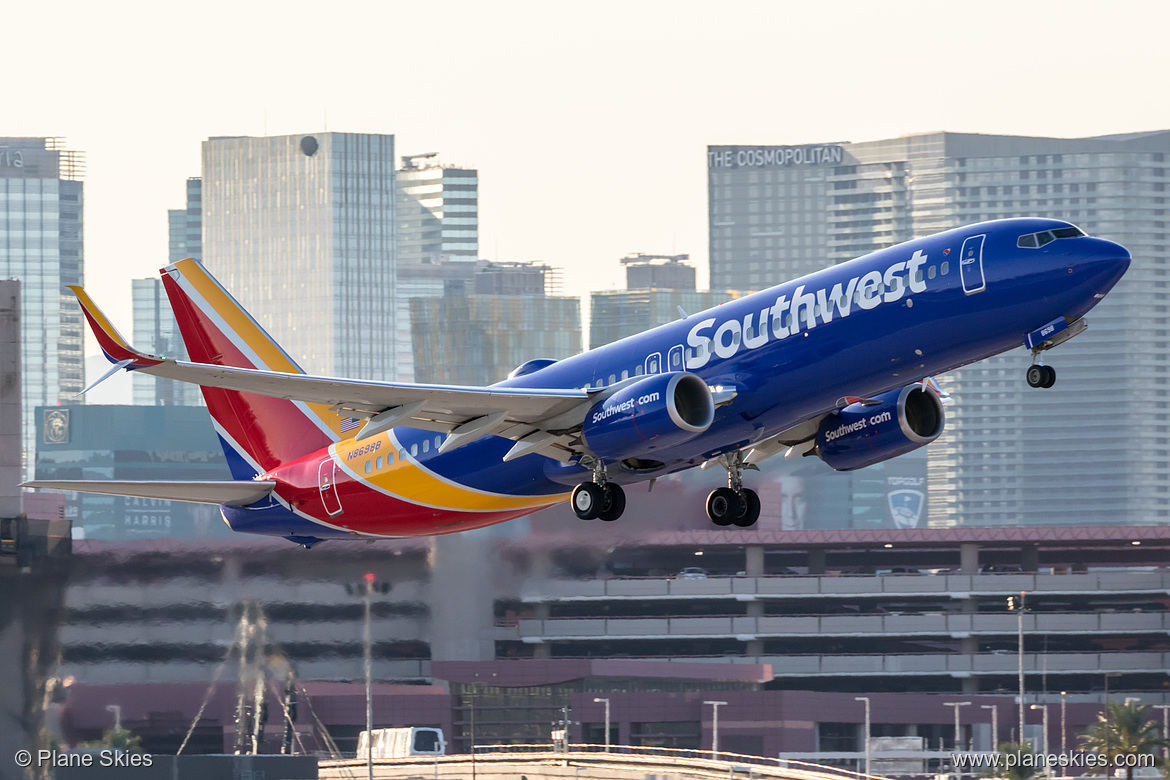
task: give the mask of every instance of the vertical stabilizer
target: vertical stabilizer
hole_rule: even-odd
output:
[[[202,390],[235,478],[248,478],[355,434],[358,422],[321,405],[206,387]],[[162,278],[190,359],[194,362],[291,373],[304,373],[298,365],[198,261],[187,259],[162,268]]]

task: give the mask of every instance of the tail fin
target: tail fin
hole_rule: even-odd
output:
[[[324,406],[214,388],[201,388],[235,478],[246,479],[355,434],[358,422]],[[304,373],[298,365],[198,261],[187,259],[162,268],[162,279],[190,358],[193,362],[293,373]]]

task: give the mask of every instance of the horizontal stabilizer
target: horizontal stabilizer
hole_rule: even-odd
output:
[[[70,481],[48,480],[37,480],[25,483],[23,487],[69,491],[223,505],[244,506],[266,498],[277,484],[273,481],[122,481],[80,480]]]

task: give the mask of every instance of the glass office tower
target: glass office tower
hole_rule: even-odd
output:
[[[713,286],[756,290],[897,242],[988,219],[1018,216],[1042,216],[1070,220],[1091,234],[1121,242],[1134,254],[1131,268],[1117,288],[1087,318],[1089,331],[1045,356],[1060,376],[1053,390],[1028,389],[1023,374],[1031,359],[1023,349],[955,371],[941,380],[958,402],[948,408],[947,432],[930,447],[930,523],[940,525],[1170,523],[1170,424],[1166,295],[1170,279],[1170,255],[1167,238],[1170,130],[1103,137],[1071,139],[932,133],[863,143],[798,146],[713,146],[708,149],[711,278]]]
[[[376,379],[396,379],[395,348],[409,350],[411,344],[399,345],[395,327],[396,207],[394,136],[327,132],[310,135],[214,138],[203,143],[203,251],[205,264],[307,372]]]
[[[81,153],[64,149],[62,138],[0,138],[0,278],[21,280],[21,351],[24,458],[27,472],[35,447],[34,415],[36,407],[71,399],[84,388],[83,331],[81,313],[76,301],[64,286],[83,284],[83,192],[84,158]]]

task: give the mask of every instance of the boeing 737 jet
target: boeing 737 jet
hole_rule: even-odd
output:
[[[235,480],[224,482],[122,482],[34,481],[35,487],[219,504],[225,521],[235,531],[280,536],[307,547],[327,539],[424,536],[457,532],[504,522],[566,500],[581,519],[617,520],[625,508],[624,486],[707,464],[726,468],[728,482],[707,497],[706,512],[716,526],[752,526],[760,514],[760,498],[744,482],[744,471],[775,454],[818,457],[837,471],[863,468],[928,444],[943,432],[945,400],[931,377],[1022,345],[1032,350],[1026,380],[1031,387],[1052,387],[1056,373],[1040,355],[1086,329],[1084,317],[1122,277],[1131,262],[1127,250],[1062,221],[1031,218],[985,222],[902,243],[564,360],[531,360],[491,387],[417,385],[307,375],[211,275],[194,259],[173,263],[160,272],[191,360],[146,355],[130,346],[81,288],[73,288],[112,368],[200,384]]]

